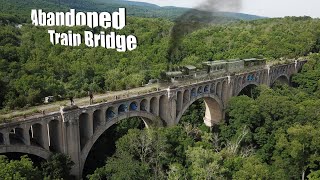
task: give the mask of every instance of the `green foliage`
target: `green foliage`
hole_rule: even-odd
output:
[[[33,162],[26,156],[22,156],[20,160],[10,160],[10,161],[4,156],[0,156],[0,179],[13,180],[21,180],[36,179],[40,179],[41,177],[41,173],[38,169],[33,166]]]
[[[113,50],[107,50],[103,48],[88,48],[84,45],[77,47],[67,47],[59,45],[51,45],[47,32],[48,28],[31,26],[30,21],[20,17],[29,17],[31,7],[35,8],[47,4],[49,10],[53,11],[60,8],[56,1],[45,1],[29,0],[23,3],[15,0],[11,2],[3,1],[4,7],[0,17],[1,21],[0,40],[0,87],[0,108],[13,109],[36,105],[43,102],[44,97],[51,96],[66,98],[71,94],[77,97],[84,96],[88,90],[101,93],[112,90],[121,90],[138,87],[152,79],[160,78],[161,72],[166,70],[170,62],[176,62],[173,66],[192,64],[196,65],[210,59],[214,60],[224,58],[241,58],[263,56],[272,59],[283,57],[294,57],[307,55],[311,52],[317,52],[319,44],[320,25],[319,20],[308,18],[295,18],[271,19],[235,22],[226,24],[212,25],[208,24],[201,26],[202,28],[191,33],[183,35],[181,43],[177,45],[177,54],[176,59],[167,59],[171,38],[171,30],[175,23],[164,19],[131,17],[127,17],[127,27],[117,32],[124,34],[134,34],[138,39],[138,48],[132,52],[119,53]],[[98,1],[78,1],[74,3],[70,1],[61,1],[61,9],[68,9],[68,7],[87,8],[93,5],[91,10],[107,10],[102,6],[97,6]],[[75,33],[81,33],[85,30],[91,30],[87,27],[53,27],[58,32],[65,32],[70,29]],[[320,82],[311,83],[297,76],[297,82],[314,92]],[[314,72],[308,71],[308,79],[314,80],[319,78],[316,69]],[[117,5],[109,6],[112,12],[119,3],[111,1]],[[95,33],[106,29],[94,28]],[[193,26],[187,22],[186,26]],[[14,13],[19,9],[20,13]],[[132,9],[133,15],[136,10]],[[135,5],[131,4],[129,9]]]
[[[267,164],[262,162],[259,158],[255,156],[250,156],[252,157],[246,158],[243,162],[243,167],[238,171],[234,173],[233,179],[242,180],[246,180],[251,179],[249,180],[262,179],[269,179],[271,174],[271,173]]]
[[[221,165],[223,159],[221,155],[217,153],[215,153],[213,149],[205,149],[202,147],[193,147],[195,148],[191,148],[186,152],[188,161],[190,161],[189,173],[190,173],[192,178],[195,179],[223,179],[223,174],[225,170]]]
[[[297,83],[300,87],[302,89],[308,92],[309,93],[314,93],[319,95],[320,89],[320,55],[318,54],[313,54],[309,56],[309,60],[308,61],[304,66],[301,72],[293,77],[293,82]]]
[[[70,173],[71,167],[75,164],[71,161],[70,157],[63,154],[54,154],[49,157],[48,161],[43,164],[42,163],[43,175],[45,179],[70,179]]]

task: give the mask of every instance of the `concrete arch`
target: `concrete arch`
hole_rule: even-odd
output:
[[[222,83],[220,82],[218,82],[216,88],[216,93],[219,98],[221,97],[222,93]]]
[[[128,112],[128,106],[125,104],[121,104],[118,108],[118,114],[122,114]]]
[[[234,96],[238,96],[241,91],[247,87],[251,85],[259,86],[260,84],[257,82],[248,82],[244,84],[240,87],[242,88],[237,89],[237,90],[234,95]]]
[[[24,135],[25,134],[24,129],[19,127],[16,127],[12,129],[9,134],[9,140],[11,145],[27,145]]]
[[[210,87],[210,93],[215,94],[216,86],[215,88],[215,83],[212,83]]]
[[[197,94],[202,94],[203,92],[203,88],[204,90],[203,86],[199,86],[197,90]]]
[[[168,100],[167,96],[163,95],[162,95],[159,100],[159,115],[161,119],[165,119],[166,116],[168,112],[167,113],[167,108],[166,108],[168,105]]]
[[[224,106],[222,102],[217,96],[209,94],[203,94],[194,98],[185,105],[184,105],[182,110],[177,117],[175,121],[175,124],[178,124],[180,120],[183,115],[192,104],[196,101],[200,99],[204,99],[206,106],[205,118],[204,119],[205,121],[210,119],[210,121],[214,121],[218,122],[222,120],[223,118],[223,114]],[[210,124],[205,123],[208,125]]]
[[[129,111],[135,111],[139,110],[138,105],[138,103],[134,101],[130,103],[129,107]]]
[[[48,123],[49,139],[49,144],[50,150],[52,150],[54,152],[63,152],[62,137],[62,125],[61,121],[57,120],[52,120]]]
[[[43,132],[43,128],[42,124],[38,123],[34,124],[30,127],[29,133],[31,145],[39,146],[43,148],[45,148],[45,138],[48,138],[44,135],[47,135]]]
[[[93,114],[93,134],[99,125],[100,126],[104,121],[103,111],[99,109],[97,110],[95,110]]]
[[[190,96],[190,99],[192,99],[197,96],[197,92],[196,88],[192,88]]]
[[[158,103],[159,105],[157,97],[152,97],[150,101],[150,113],[157,115],[158,115],[159,110]]]
[[[206,85],[204,88],[204,92],[203,90],[204,93],[209,93],[210,91],[210,85]]]
[[[0,148],[0,153],[21,153],[34,155],[40,157],[44,159],[48,159],[49,157],[52,153],[49,151],[40,147],[35,146],[19,145],[1,145]]]
[[[140,111],[148,111],[148,101],[145,99],[143,99],[140,103]]]
[[[140,112],[142,111],[138,112],[130,112],[115,118],[113,120],[109,121],[104,125],[99,127],[96,132],[88,141],[84,147],[81,152],[80,159],[80,173],[82,174],[84,166],[85,163],[88,155],[91,149],[95,143],[104,132],[113,125],[119,122],[124,119],[135,117],[139,117],[142,118],[142,119],[146,125],[147,129],[148,127],[159,126],[163,126],[163,123],[160,118],[150,113],[146,112]]]
[[[93,128],[91,124],[92,122],[90,121],[89,114],[87,113],[82,113],[79,117],[79,124],[80,140],[80,147],[83,148],[86,143],[93,133]]]
[[[282,84],[286,84],[289,85],[290,83],[290,78],[287,74],[281,73],[283,74],[280,74],[274,78],[273,82],[270,83],[270,86],[273,86],[276,81],[278,81]]]
[[[106,122],[107,121],[115,117],[116,116],[115,109],[114,107],[108,107],[108,109],[107,109],[105,114],[106,118]]]
[[[228,95],[228,87],[227,89],[228,84],[227,81],[223,81],[222,86],[221,99],[224,101],[222,102],[226,102]]]
[[[185,105],[190,99],[190,90],[188,89],[186,89],[183,94],[183,105]]]

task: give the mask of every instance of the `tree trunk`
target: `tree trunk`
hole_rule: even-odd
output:
[[[305,171],[303,171],[302,174],[302,180],[306,179],[305,178]]]

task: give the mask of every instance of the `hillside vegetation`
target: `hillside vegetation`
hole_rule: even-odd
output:
[[[51,0],[43,1],[32,0],[20,1],[15,0],[11,1],[1,0],[0,33],[0,108],[11,109],[35,105],[42,102],[45,96],[53,96],[63,98],[70,96],[83,97],[88,90],[96,92],[105,92],[109,90],[121,90],[136,87],[146,83],[151,79],[158,78],[161,72],[169,67],[186,64],[192,64],[197,65],[203,61],[234,58],[266,57],[271,60],[281,58],[292,58],[307,55],[311,52],[318,52],[320,47],[320,20],[307,17],[290,17],[282,19],[266,19],[250,21],[223,21],[223,16],[218,19],[206,19],[207,23],[201,22],[192,22],[184,21],[182,28],[178,30],[179,42],[174,42],[176,39],[171,36],[171,29],[177,25],[170,20],[154,18],[128,17],[127,26],[118,33],[125,34],[134,34],[138,39],[138,48],[130,52],[122,53],[102,48],[88,48],[83,45],[79,47],[68,47],[57,45],[50,45],[49,36],[45,27],[35,27],[30,24],[30,8],[42,8],[46,10],[68,9],[71,5],[96,9],[96,3],[106,3],[102,0],[90,1],[67,1],[61,0],[61,6],[57,5],[56,1]],[[90,28],[85,27],[74,27],[72,32],[81,33]],[[71,28],[64,27],[52,27],[58,32],[65,32]],[[144,8],[160,8],[154,5],[145,5]],[[176,51],[168,51],[173,42]],[[113,3],[121,3],[126,1],[108,1],[109,5]],[[96,33],[104,29],[96,28],[92,30]],[[203,14],[198,13],[196,18],[200,19]],[[220,23],[216,24],[210,24],[211,21]],[[136,2],[130,5],[137,6]],[[16,26],[22,23],[22,27]]]
[[[65,97],[69,95],[82,96],[89,90],[96,92],[104,92],[108,90],[118,90],[140,86],[152,78],[158,78],[161,72],[166,70],[169,62],[173,62],[177,65],[182,64],[195,64],[212,59],[242,58],[263,56],[269,59],[290,58],[307,55],[311,52],[319,52],[319,47],[320,20],[304,17],[298,18],[270,19],[236,22],[217,25],[205,25],[200,29],[190,34],[183,35],[183,39],[172,59],[167,59],[170,36],[170,29],[175,23],[162,19],[129,17],[127,25],[120,34],[134,34],[138,39],[138,48],[134,51],[123,53],[101,48],[88,48],[84,46],[76,47],[68,47],[50,44],[46,27],[34,27],[29,24],[25,24],[20,28],[14,27],[22,21],[13,16],[1,16],[7,20],[1,20],[0,41],[0,72],[1,76],[0,107],[14,108],[23,107],[27,105],[34,105],[41,102],[44,97],[49,95]],[[89,28],[84,27],[76,27],[72,30],[80,33]],[[64,27],[56,27],[56,32],[65,32],[69,29]],[[99,28],[93,31],[99,32]]]

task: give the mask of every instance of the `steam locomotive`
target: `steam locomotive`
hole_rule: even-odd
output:
[[[203,62],[200,68],[190,65],[185,66],[176,68],[174,71],[169,71],[164,73],[160,81],[165,82],[176,82],[193,79],[199,79],[211,76],[215,76],[228,73],[231,74],[242,71],[243,70],[263,68],[266,64],[266,59],[260,59],[252,58],[250,59],[242,59],[244,60],[236,59],[227,60],[211,61]]]

